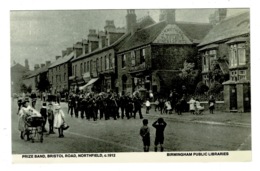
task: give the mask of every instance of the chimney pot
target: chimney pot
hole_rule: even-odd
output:
[[[56,56],[56,60],[57,60],[62,56]]]

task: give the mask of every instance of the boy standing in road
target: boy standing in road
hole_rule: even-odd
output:
[[[154,149],[156,153],[157,151],[157,145],[160,144],[161,152],[163,152],[164,148],[163,149],[164,137],[164,130],[167,124],[166,123],[163,119],[164,118],[159,118],[159,119],[152,124],[152,125],[156,130],[156,135],[154,145],[155,145]]]
[[[49,130],[49,134],[53,134],[56,132],[53,131],[54,121],[54,113],[52,104],[51,101],[48,105],[48,109],[47,112],[48,116]]]
[[[148,126],[148,121],[147,119],[143,119],[143,125],[140,130],[140,136],[142,137],[143,145],[144,152],[149,152],[150,140],[150,130]]]

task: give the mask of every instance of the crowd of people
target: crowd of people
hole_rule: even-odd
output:
[[[158,98],[154,99],[153,95],[147,96],[145,101],[143,100],[138,92],[133,94],[127,94],[120,96],[117,94],[112,92],[108,93],[100,92],[102,93],[92,93],[83,92],[75,93],[73,92],[68,95],[68,109],[67,114],[72,117],[85,119],[89,120],[92,119],[95,121],[104,119],[105,120],[113,119],[116,120],[119,118],[124,119],[136,118],[136,114],[139,113],[139,118],[143,120],[143,125],[140,130],[140,135],[142,138],[144,147],[144,152],[148,152],[150,144],[150,132],[147,119],[143,119],[142,109],[144,103],[146,110],[146,114],[149,114],[153,100],[154,110],[160,112],[160,114],[170,114],[175,111],[179,116],[184,112],[189,111],[193,114],[202,114],[204,107],[200,105],[199,99],[191,98],[188,102],[185,100],[185,96],[180,97],[174,89],[170,94],[168,98]],[[29,140],[29,136],[26,131],[26,118],[31,117],[44,117],[43,131],[46,132],[45,126],[48,120],[49,130],[49,134],[54,134],[54,128],[58,129],[58,136],[61,138],[65,137],[63,133],[65,121],[65,114],[61,109],[59,96],[54,97],[46,95],[43,96],[41,109],[37,112],[35,108],[37,97],[34,92],[28,97],[18,99],[18,112],[19,118],[18,127],[21,132],[20,136],[22,140],[26,135]],[[151,125],[156,129],[155,143],[154,141],[155,149],[153,150],[157,151],[157,146],[160,145],[160,150],[163,151],[164,134],[164,130],[167,124],[162,118],[160,118]],[[214,110],[215,100],[211,95],[208,101],[210,113],[213,114]],[[29,104],[29,98],[31,98],[31,107]]]

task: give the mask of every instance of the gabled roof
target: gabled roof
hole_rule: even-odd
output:
[[[178,22],[176,23],[179,27],[193,43],[200,43],[202,40],[209,32],[212,28],[212,25],[208,23],[200,23],[182,22]]]
[[[63,64],[71,60],[74,56],[74,52],[72,51],[71,53],[63,57],[61,57],[57,60],[52,63],[48,68],[52,68],[59,65]]]
[[[140,46],[143,46],[152,43],[163,30],[167,25],[168,25],[166,21],[163,21],[149,26],[137,31],[130,37],[129,41],[126,42],[119,51],[121,52],[136,48]],[[177,23],[173,23],[178,26],[184,33],[192,43],[199,43],[209,31],[212,27],[210,24],[200,23],[177,22],[176,22]]]
[[[146,27],[152,24],[156,23],[152,18],[152,17],[148,15],[149,16],[146,16],[138,20],[137,24],[137,28],[141,29]]]
[[[249,12],[247,12],[242,14],[228,18],[225,19],[221,22],[212,28],[199,45],[199,46],[203,46],[208,44],[224,40],[242,35],[248,34],[249,32],[249,22],[250,24]]]
[[[160,34],[162,30],[166,27],[167,23],[163,21],[149,26],[140,30],[136,31],[122,47],[119,51],[121,52],[135,48],[141,46],[149,44]]]

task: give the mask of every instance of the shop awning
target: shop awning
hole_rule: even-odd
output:
[[[96,82],[99,78],[92,78],[86,85],[79,87],[79,90],[82,90]]]

